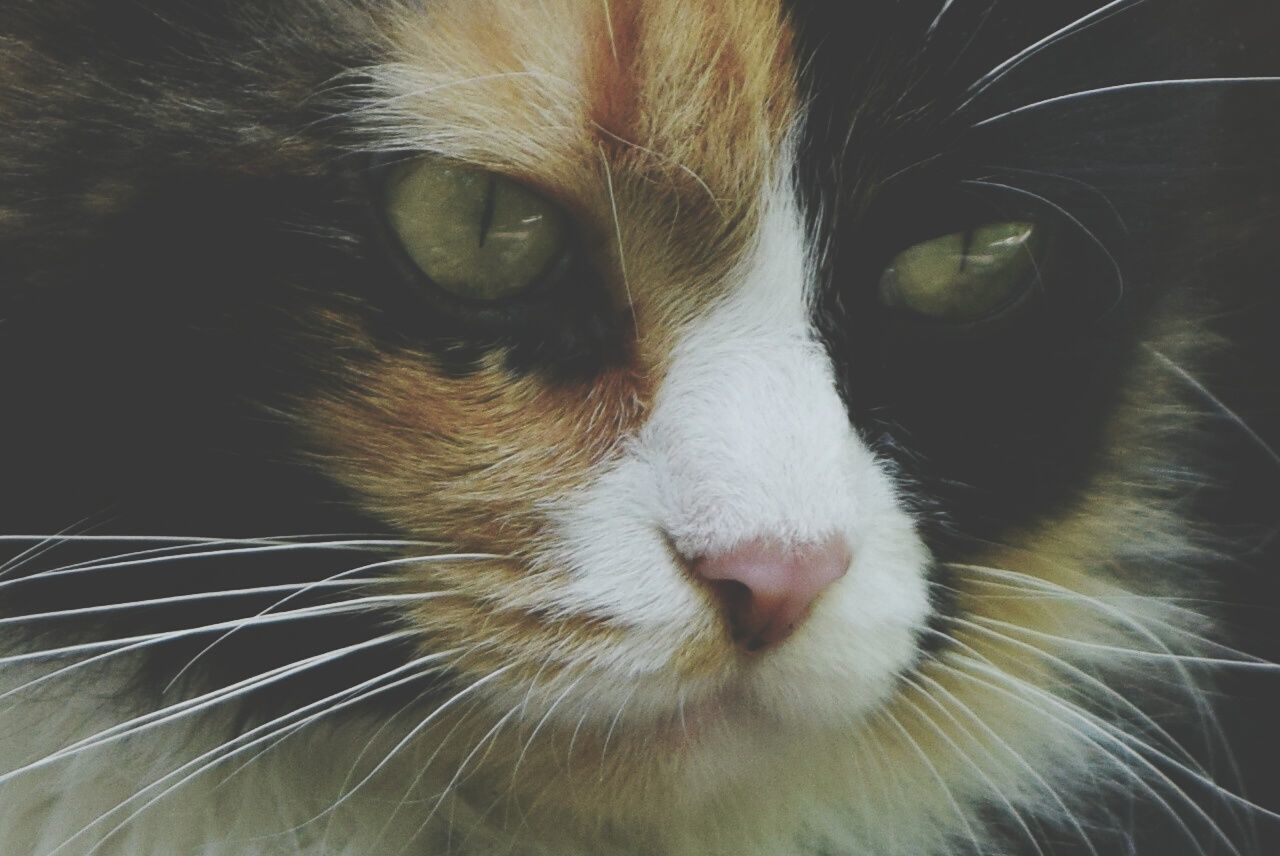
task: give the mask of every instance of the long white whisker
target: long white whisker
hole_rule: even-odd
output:
[[[365,611],[370,607],[386,603],[430,599],[442,593],[428,593],[420,595],[401,595],[361,598],[265,616],[225,621],[199,627],[143,635],[12,656],[0,660],[0,665],[49,659],[53,655],[68,653],[87,653],[96,650],[104,652],[53,671],[0,694],[1,700],[98,662],[173,641],[236,627],[268,625],[311,618],[332,616]]]
[[[1066,646],[1104,652],[1129,658],[1154,660],[1162,662],[1176,662],[1193,665],[1202,665],[1231,668],[1254,669],[1271,672],[1280,672],[1280,664],[1232,660],[1162,652],[1116,646],[1052,634],[1013,623],[987,617],[978,617],[981,622]]]
[[[556,698],[536,724],[529,737],[525,742],[515,764],[512,767],[511,780],[513,789],[519,769],[542,727],[550,718],[558,706],[584,679],[586,674],[580,676],[575,680]]]
[[[83,526],[91,526],[93,518],[100,515],[94,514],[86,517],[68,526],[55,535],[51,535],[39,541],[8,560],[0,568],[0,577],[5,576],[19,569],[25,564],[57,546],[73,531]]]
[[[159,709],[118,724],[75,742],[24,766],[0,775],[0,785],[31,771],[40,769],[68,757],[125,739],[190,716],[314,668],[358,652],[412,636],[413,631],[400,631],[281,666],[188,700]]]
[[[397,676],[451,656],[457,651],[444,651],[418,658],[378,676],[273,719],[220,746],[203,753],[148,785],[100,815],[44,856],[55,856],[95,827],[149,792],[162,787],[171,779],[182,776],[178,782],[166,787],[105,834],[85,856],[92,856],[112,837],[148,809],[173,791],[212,768],[253,747],[274,737],[281,723],[289,723],[301,715],[303,723],[310,724],[373,697],[421,679],[421,672],[387,683],[383,683]],[[184,776],[187,770],[195,767],[194,771]]]
[[[407,839],[405,846],[398,852],[403,853],[426,829],[445,800],[461,782],[464,773],[481,749],[487,746],[491,750],[502,728],[513,718],[519,716],[520,706],[516,704],[485,733],[462,761],[451,779],[446,785],[430,810],[415,832]]]
[[[952,790],[932,760],[904,726],[887,709],[881,711],[882,717],[895,727],[907,744],[917,755],[939,787],[973,845],[975,853],[981,853],[983,848],[971,823],[969,817],[961,807]]]
[[[598,147],[602,166],[604,171],[614,224],[622,279],[632,319],[637,343],[641,337],[635,310],[635,306],[625,256],[624,244],[612,173],[603,145],[599,143]]]
[[[1136,718],[1138,722],[1161,738],[1170,749],[1180,754],[1188,763],[1196,765],[1198,770],[1207,774],[1195,757],[1149,715],[1123,695],[1090,673],[1066,660],[1029,643],[985,627],[975,621],[953,618],[953,622],[987,636],[1007,642],[1041,660],[1066,671],[1102,693],[1109,700],[1119,705]],[[1194,686],[1186,688],[1193,695],[1197,690]]]
[[[940,10],[928,28],[925,34],[926,39],[932,36],[942,22],[947,13],[956,0],[945,0]]]
[[[508,664],[473,682],[464,689],[456,693],[446,701],[436,707],[412,729],[353,787],[348,790],[332,805],[320,814],[306,821],[303,825],[315,822],[337,810],[372,780],[407,746],[424,730],[460,701],[514,668],[516,664]]]
[[[1056,31],[1044,37],[1000,63],[977,80],[966,90],[968,97],[953,113],[959,113],[985,91],[1021,64],[1060,41],[1083,32],[1115,15],[1142,4],[1146,0],[1113,0],[1104,6],[1062,27]]]
[[[198,559],[318,549],[317,545],[306,543],[291,543],[287,544],[270,544],[194,553],[152,557],[120,562],[109,561],[70,568],[44,571],[25,577],[0,582],[0,589],[37,580],[41,581],[69,576],[122,568],[131,568],[159,564],[165,564]],[[376,547],[390,548],[398,545],[389,542],[357,541],[331,542],[324,545],[324,549],[336,549],[341,548],[360,550]]]
[[[220,590],[144,600],[99,605],[39,613],[0,617],[0,626],[26,624],[32,622],[85,616],[194,602],[205,602],[217,600],[296,591],[305,587],[332,588],[387,584],[395,581],[375,578],[273,585],[252,588]]]
[[[939,682],[921,672],[917,676],[937,692],[943,695],[991,740],[1004,749],[1019,767],[1025,772],[1049,795],[1051,800],[1059,807],[1092,856],[1099,856],[1095,846],[1082,825],[1056,789],[1017,751],[976,713]]]
[[[1225,417],[1243,431],[1275,464],[1280,465],[1280,452],[1268,444],[1236,411],[1231,408],[1214,393],[1201,381],[1162,352],[1148,345],[1144,348],[1159,360],[1163,366],[1176,375],[1210,403]]]
[[[418,564],[429,564],[453,561],[474,561],[500,559],[500,556],[476,553],[477,554],[449,554],[424,557],[404,557],[367,564],[331,575],[318,582],[327,583],[343,579],[349,576],[372,570]],[[185,674],[191,668],[212,650],[238,632],[238,628],[232,628],[196,654],[173,678],[165,688],[167,693]],[[304,587],[261,610],[256,616],[265,616],[312,590],[312,587]]]
[[[1235,851],[1229,839],[1212,818],[1141,752],[1147,752],[1213,792],[1222,799],[1279,821],[1280,814],[1256,804],[1228,790],[1204,775],[1153,746],[1097,716],[1068,703],[1059,696],[1024,681],[1019,681],[997,668],[969,658],[968,665],[1003,681],[1016,683],[1024,689],[1078,720],[1090,725],[1105,735],[1129,756],[1137,760],[1180,795],[1195,812]]]
[[[1126,757],[1134,758],[1156,775],[1157,779],[1200,815],[1204,813],[1185,792],[1143,757],[1118,740],[1113,734],[1082,716],[1071,705],[1064,705],[1071,715],[1081,720],[1105,741],[1105,745],[1094,736],[1073,725],[1068,721],[1048,713],[1017,693],[991,680],[986,680],[966,670],[947,664],[939,664],[951,673],[986,688],[1044,716],[1094,747],[1114,763],[1115,767],[1152,798],[1178,826],[1187,839],[1195,845],[1200,853],[1205,853],[1198,837],[1177,810],[1137,771],[1124,762],[1121,757],[1107,750],[1106,745],[1117,746]],[[1025,682],[1016,680],[997,669],[987,669],[980,661],[969,658],[960,659],[969,668],[981,668],[1006,684],[1011,684],[1022,692],[1038,689]],[[1205,815],[1205,819],[1236,856],[1242,856],[1219,826]]]
[[[1112,746],[1147,770],[1177,798],[1181,804],[1189,806],[1236,856],[1242,856],[1226,833],[1169,777],[1119,737],[1130,737],[1097,717],[1087,717],[1073,705],[1067,704],[1056,696],[971,658],[960,658],[966,667],[979,670],[1004,684],[987,681],[965,670],[945,665],[952,672],[1030,709],[1065,728],[1115,761],[1116,767],[1159,804],[1200,852],[1204,852],[1199,839],[1180,814],[1141,774],[1105,748]],[[1044,710],[1010,689],[1009,685],[1042,698],[1094,732],[1083,731],[1070,722]]]
[[[1074,601],[1085,603],[1099,610],[1113,621],[1151,643],[1158,650],[1169,657],[1163,661],[1171,664],[1196,709],[1203,731],[1206,747],[1212,748],[1215,743],[1224,749],[1225,758],[1235,781],[1242,781],[1239,766],[1230,748],[1230,743],[1214,710],[1195,688],[1197,684],[1187,667],[1187,663],[1177,657],[1165,639],[1130,613],[1105,602],[1040,578],[1007,570],[965,565],[958,568],[969,572],[1014,582],[1039,590],[1069,595]],[[1203,649],[1229,653],[1245,662],[1267,662],[1234,650],[1166,621],[1155,619],[1166,632],[1192,640]],[[1191,612],[1190,616],[1199,620],[1201,615]]]
[[[1118,92],[1136,91],[1175,87],[1188,87],[1263,84],[1280,84],[1280,76],[1250,77],[1199,78],[1141,81],[1114,85],[1064,94],[1023,105],[981,120],[971,125],[970,130],[988,126],[1020,114],[1050,106]]]
[[[261,538],[221,538],[197,544],[177,544],[95,558],[62,566],[58,570],[78,568],[109,561],[115,561],[159,555],[167,555],[175,552],[202,547],[222,547],[277,544],[305,544],[315,549],[333,549],[342,550],[355,549],[374,550],[374,546],[355,548],[344,546],[354,539],[364,539],[370,537],[356,533],[336,533],[330,534],[266,536]],[[379,545],[389,549],[407,545],[378,541]],[[413,546],[431,546],[427,541]]]
[[[1067,599],[1094,607],[1118,623],[1128,628],[1149,641],[1162,651],[1173,654],[1166,642],[1131,614],[1119,609],[1102,599],[1082,593],[1034,576],[1013,571],[969,564],[947,563],[953,569],[1009,580],[1062,596]],[[1250,655],[1171,623],[1157,619],[1152,619],[1164,630],[1190,640],[1203,647],[1235,656],[1239,660],[1225,660],[1234,663],[1251,663],[1268,666],[1272,665],[1267,660]],[[1181,610],[1198,620],[1204,617],[1189,610]]]

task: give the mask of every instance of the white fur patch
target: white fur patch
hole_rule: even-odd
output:
[[[650,418],[622,455],[581,492],[556,504],[563,553],[555,558],[572,569],[573,581],[557,598],[564,609],[603,617],[633,627],[645,652],[616,666],[643,673],[668,671],[686,641],[701,633],[716,632],[717,611],[671,553],[671,547],[690,559],[761,537],[803,543],[842,533],[854,551],[850,573],[820,598],[810,618],[790,641],[759,660],[747,680],[757,702],[793,721],[848,721],[886,696],[894,676],[916,657],[916,633],[927,613],[925,570],[928,558],[910,518],[898,502],[889,476],[854,431],[837,389],[830,359],[813,332],[810,307],[813,283],[809,245],[791,188],[782,185],[771,192],[758,242],[721,303],[689,328],[677,346]]]

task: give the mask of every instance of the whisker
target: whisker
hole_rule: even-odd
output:
[[[555,699],[535,725],[529,737],[525,742],[515,764],[512,766],[511,783],[511,788],[514,788],[519,769],[544,724],[549,720],[560,703],[573,692],[573,690],[588,676],[584,673],[575,680]]]
[[[1280,452],[1271,446],[1233,409],[1224,402],[1201,381],[1166,355],[1157,349],[1148,345],[1143,347],[1155,357],[1166,368],[1177,376],[1213,406],[1218,412],[1241,430],[1276,464],[1280,467]]]
[[[364,540],[380,545],[387,544],[389,548],[402,545],[395,543],[356,533],[336,533],[330,534],[265,536],[260,538],[219,538],[198,544],[178,544],[95,558],[61,566],[59,570],[83,567],[107,561],[113,561],[159,555],[206,546],[228,546],[262,544],[307,544],[316,549],[329,549],[331,544],[347,545],[354,540]],[[372,546],[362,548],[352,548],[344,546],[336,546],[331,549],[376,549]],[[428,542],[421,542],[410,546],[433,546]]]
[[[994,124],[1014,116],[1046,107],[1113,93],[1156,89],[1172,87],[1188,87],[1219,86],[1280,83],[1280,77],[1271,76],[1250,77],[1197,78],[1162,80],[1139,81],[1102,87],[1059,95],[1023,105],[981,120],[969,126],[971,131]]]
[[[929,756],[907,730],[888,709],[882,709],[880,718],[888,721],[897,731],[919,758],[939,787],[974,847],[974,853],[981,853],[983,848],[968,816],[961,807],[953,791]]]
[[[625,256],[623,237],[614,187],[612,171],[602,144],[598,144],[599,153],[606,180],[619,256],[619,262],[624,287],[632,319],[637,343],[640,338],[640,334]]]
[[[927,29],[925,36],[926,40],[931,37],[941,24],[944,18],[956,0],[945,0],[940,10]]]
[[[967,753],[921,708],[904,695],[900,697],[931,730],[949,746],[955,754],[965,762],[985,784],[989,792],[997,798],[1007,809],[1010,816],[1018,826],[1035,851],[1040,856],[1047,856],[1039,843],[1039,838],[1033,833],[1022,814],[979,764]],[[939,702],[922,687],[904,676],[904,682],[934,705],[972,740],[974,736]]]
[[[304,822],[303,826],[316,822],[337,810],[372,780],[407,746],[424,730],[460,701],[515,668],[514,662],[495,670],[475,681],[436,707],[412,729],[353,787],[348,790],[332,805],[321,813]]]
[[[1131,231],[1118,206],[1106,193],[1096,186],[1084,180],[1058,173],[1017,167],[993,165],[984,168],[999,172],[1014,173],[1050,179],[1067,183],[1082,189],[1099,199],[1107,206],[1116,222],[1127,235]]]
[[[406,546],[415,546],[415,542],[358,541],[354,540],[345,542],[266,544],[175,555],[155,556],[127,561],[107,561],[68,568],[60,568],[43,571],[24,577],[0,582],[0,589],[33,582],[122,568],[130,568],[202,559],[320,549],[348,549],[354,551],[362,551],[374,547],[392,548]]]
[[[49,620],[81,617],[115,612],[196,602],[201,602],[295,591],[307,587],[326,588],[353,587],[359,585],[374,585],[389,584],[396,581],[376,578],[272,585],[252,588],[219,590],[135,601],[98,605],[38,613],[0,617],[0,626],[17,625]]]
[[[968,87],[966,91],[968,97],[952,114],[953,116],[963,110],[1001,79],[1025,62],[1056,43],[1085,31],[1117,14],[1129,11],[1147,0],[1112,0],[1105,5],[1060,28],[1010,57],[993,68]]]
[[[504,558],[496,555],[475,553],[477,554],[458,554],[421,557],[402,557],[368,564],[333,574],[318,582],[325,583],[341,580],[348,576],[372,570],[418,564],[429,564],[451,561],[471,561],[492,560]],[[238,628],[232,628],[196,654],[174,677],[163,690],[167,693],[192,667],[212,650],[238,632]],[[319,583],[314,583],[282,598],[261,611],[254,617],[265,616],[312,590]]]
[[[7,657],[0,660],[0,665],[51,659],[53,655],[69,653],[88,653],[95,650],[104,652],[42,675],[0,695],[1,700],[45,683],[72,672],[115,657],[174,641],[240,626],[261,626],[318,617],[322,618],[365,611],[371,606],[408,599],[426,600],[438,594],[429,593],[422,595],[401,595],[382,597],[369,597],[289,611],[272,615],[225,621],[203,626],[83,644]]]
[[[1101,599],[1050,582],[1041,578],[1008,570],[961,563],[947,563],[952,569],[1012,580],[1081,603],[1094,607],[1117,622],[1142,636],[1162,650],[1173,653],[1164,640],[1130,613],[1123,611]],[[1162,630],[1187,639],[1206,649],[1232,655],[1239,659],[1227,661],[1270,665],[1269,661],[1236,649],[1172,623],[1152,617],[1151,620],[1160,626]],[[1173,607],[1197,620],[1203,621],[1205,617],[1191,610]]]
[[[1121,302],[1126,289],[1123,268],[1103,240],[1074,215],[1058,204],[1039,194],[1021,188],[1006,184],[984,180],[963,180],[962,185],[988,187],[1007,191],[1036,200],[1048,206],[1067,219],[1087,236],[1092,243],[1099,248],[1109,261],[1115,272],[1119,289],[1111,309]]]
[[[424,673],[418,672],[385,684],[394,677],[452,656],[457,651],[444,651],[418,658],[373,678],[309,704],[260,725],[234,739],[203,753],[141,789],[99,816],[44,856],[55,856],[94,828],[156,788],[165,788],[106,833],[85,855],[92,856],[109,840],[145,811],[184,784],[254,746],[272,739],[279,730],[278,726],[302,716],[301,723],[310,724],[374,697],[421,679]],[[180,775],[180,780],[166,788],[165,783]],[[193,766],[195,771],[182,775]]]
[[[1018,752],[974,711],[943,685],[922,672],[918,672],[917,677],[944,696],[991,740],[1004,749],[1018,766],[1032,778],[1047,794],[1068,820],[1092,856],[1099,856],[1095,846],[1082,825],[1056,789]],[[925,694],[931,698],[932,694]]]
[[[1052,634],[1008,622],[986,617],[979,617],[978,621],[1068,646],[1104,652],[1130,658],[1159,660],[1165,662],[1179,662],[1185,664],[1232,668],[1254,669],[1273,672],[1280,672],[1280,664],[1224,659],[1121,647]]]
[[[196,714],[230,700],[357,652],[413,636],[414,631],[400,631],[274,668],[230,685],[178,703],[170,705],[115,725],[73,743],[25,766],[0,774],[0,784],[82,752],[92,750]]]
[[[948,664],[939,663],[948,672],[984,687],[1056,723],[1095,748],[1115,764],[1116,768],[1152,798],[1174,822],[1200,853],[1204,853],[1200,840],[1182,816],[1147,780],[1089,733],[1081,730],[1062,718],[1049,714],[1035,704],[1004,686]],[[1235,856],[1242,856],[1226,834],[1186,793],[1143,757],[1118,740],[1113,734],[1079,714],[1072,705],[1064,705],[1069,712],[1091,727],[1110,745],[1116,745],[1128,757],[1132,757],[1155,774],[1157,779],[1180,798],[1180,802],[1188,805],[1205,820]],[[1024,692],[1038,689],[1025,682],[1016,680],[997,669],[984,668],[983,672],[994,672],[994,676]],[[970,668],[982,668],[982,663],[968,658],[960,658]],[[1056,701],[1057,697],[1049,693],[1043,693]]]
[[[430,810],[399,852],[403,853],[427,828],[442,804],[460,783],[465,771],[483,747],[487,747],[490,752],[502,728],[514,717],[519,716],[520,706],[516,704],[485,733],[462,761],[451,779],[446,785]]]
[[[1257,812],[1274,820],[1280,820],[1280,814],[1256,804],[1224,787],[1210,778],[1172,757],[1166,753],[1098,716],[1069,703],[1055,694],[1027,682],[1020,681],[991,664],[986,665],[975,660],[969,664],[985,673],[991,673],[1003,680],[1017,683],[1029,692],[1109,735],[1117,744],[1175,789],[1202,818],[1221,834],[1220,829],[1204,811],[1141,753],[1146,751],[1161,762],[1168,765],[1212,792],[1215,796],[1253,812]]]
[[[102,517],[101,513],[87,516],[63,529],[59,533],[47,537],[29,547],[0,565],[0,577],[3,577],[19,569],[24,565],[57,546],[75,530],[84,527],[92,527],[94,518]]]

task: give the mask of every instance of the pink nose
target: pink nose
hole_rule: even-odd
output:
[[[734,640],[749,651],[757,651],[784,641],[807,615],[817,598],[829,587],[845,575],[851,562],[851,550],[843,536],[834,536],[818,543],[789,546],[772,540],[758,539],[743,543],[728,552],[700,557],[692,563],[694,572],[710,584],[723,605]]]

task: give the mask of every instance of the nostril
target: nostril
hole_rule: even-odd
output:
[[[794,545],[768,539],[754,539],[725,552],[700,557],[693,562],[693,572],[707,583],[721,605],[734,640],[749,651],[756,651],[782,641],[803,621],[820,595],[847,572],[851,559],[851,550],[843,536],[834,536],[822,542]]]

